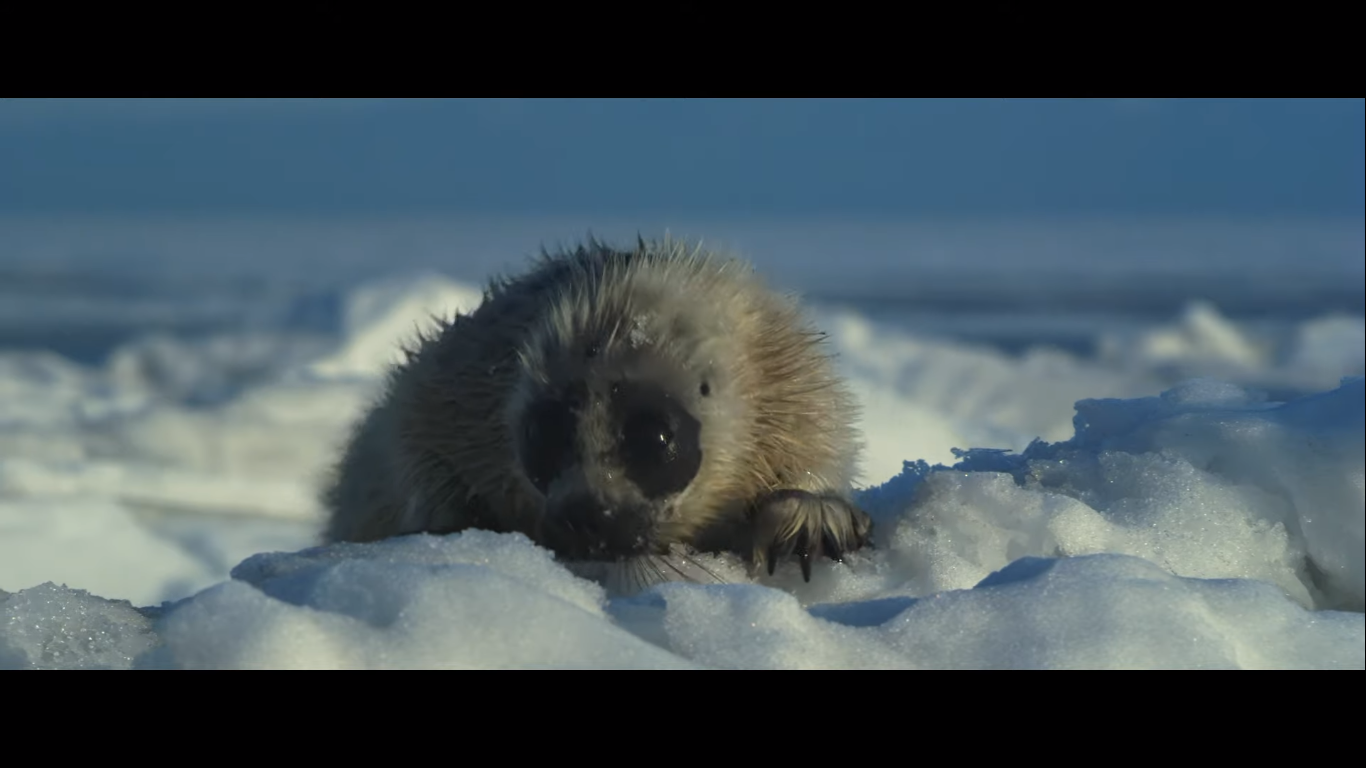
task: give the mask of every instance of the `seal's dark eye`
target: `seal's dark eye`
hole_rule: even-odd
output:
[[[524,468],[529,479],[544,494],[574,447],[576,420],[573,412],[567,403],[559,400],[541,400],[529,407],[522,423],[522,433],[519,447]]]
[[[616,404],[622,414],[620,433],[620,456],[629,478],[649,498],[658,498],[685,490],[697,473],[701,465],[700,423],[680,405],[661,393],[629,385],[622,388],[621,397]]]

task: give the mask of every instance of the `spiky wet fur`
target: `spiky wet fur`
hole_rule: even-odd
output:
[[[701,551],[730,551],[758,561],[753,534],[756,504],[771,492],[789,490],[845,497],[856,474],[860,447],[855,406],[823,349],[823,335],[810,330],[793,299],[768,291],[746,263],[668,238],[621,252],[595,240],[561,253],[543,252],[526,275],[491,280],[479,309],[440,323],[408,349],[406,361],[390,370],[383,394],[355,430],[323,498],[330,515],[324,537],[330,541],[368,541],[413,532],[450,532],[472,527],[505,532],[519,531],[541,542],[542,497],[522,473],[516,450],[516,418],[535,385],[587,367],[585,350],[597,345],[608,358],[614,345],[645,345],[672,375],[693,377],[684,387],[697,395],[687,404],[702,423],[702,465],[691,485],[673,501],[673,513],[660,537]],[[711,389],[707,397],[698,392],[702,381]],[[844,541],[844,549],[855,549],[862,542]]]

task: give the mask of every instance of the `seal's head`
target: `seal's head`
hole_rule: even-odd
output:
[[[615,366],[606,366],[540,391],[521,413],[518,426],[518,454],[527,480],[545,498],[544,534],[550,547],[573,559],[619,559],[661,551],[671,543],[668,531],[680,497],[695,479],[702,464],[701,423],[686,400],[667,385],[608,372]]]
[[[734,358],[723,329],[727,312],[710,313],[685,297],[696,295],[676,284],[708,273],[694,266],[686,272],[636,254],[622,252],[604,261],[576,263],[579,272],[556,297],[553,306],[519,353],[519,382],[505,419],[525,482],[544,500],[539,532],[546,545],[569,560],[622,560],[665,552],[675,544],[692,544],[697,533],[718,513],[708,490],[723,471],[734,439],[732,422],[743,413],[742,403],[727,395],[728,365]]]

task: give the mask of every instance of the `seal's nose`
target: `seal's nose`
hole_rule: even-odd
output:
[[[586,493],[578,493],[552,500],[549,512],[565,533],[571,548],[582,556],[589,559],[608,560],[633,556],[646,550],[648,543],[648,527],[646,517],[633,510],[614,509]]]

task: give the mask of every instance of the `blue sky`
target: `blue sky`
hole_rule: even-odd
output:
[[[200,212],[340,214],[430,212],[502,214],[937,216],[1363,216],[1366,158],[1363,100],[1239,100],[1083,99],[1031,100],[706,99],[212,100],[0,100],[0,214]]]

